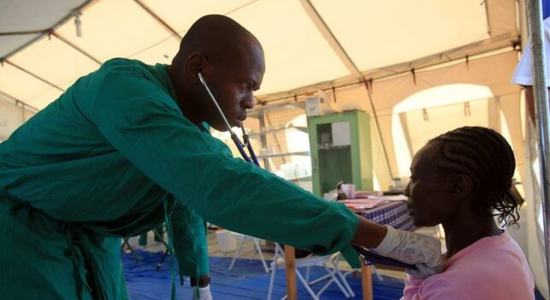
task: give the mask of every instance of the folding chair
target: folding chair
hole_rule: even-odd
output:
[[[341,254],[337,253],[336,254],[323,256],[311,255],[307,257],[295,259],[296,272],[296,276],[304,286],[313,299],[318,300],[321,294],[334,282],[342,292],[346,298],[354,297],[355,295],[339,268],[338,263],[340,255]],[[285,269],[284,252],[282,248],[279,244],[275,243],[275,255],[272,263],[271,264],[271,275],[267,299],[271,300],[273,290],[276,271],[278,269]],[[322,266],[328,274],[312,281],[309,281],[309,266]],[[324,280],[328,280],[325,284],[317,293],[312,290],[311,286]],[[305,278],[298,269],[299,268],[307,267]],[[329,268],[330,265],[333,269]]]
[[[234,254],[232,261],[228,269],[229,271],[232,270],[232,269],[237,258],[241,252],[243,247],[244,242],[252,240],[254,243],[255,251],[258,252],[266,273],[269,273],[269,269],[266,262],[264,257],[259,242],[260,244],[260,239],[250,236],[238,233],[233,233],[233,235],[239,242],[237,249]]]
[[[124,247],[126,247],[130,252],[138,264],[140,263],[140,259],[135,252],[133,248],[129,243],[129,241],[130,237],[125,237],[127,238],[123,238],[123,242],[121,246],[121,251],[126,252]]]
[[[154,236],[154,240],[159,243],[163,243],[165,250],[162,256],[157,264],[156,268],[157,272],[162,266],[166,258],[169,253],[169,249],[167,244],[164,239],[164,233],[165,231],[164,226],[160,226],[152,230]],[[132,247],[129,242],[130,237],[125,237],[127,238],[123,238],[123,242],[121,247],[121,251],[124,251],[125,246],[128,249],[138,264],[140,263],[140,259],[137,255]],[[145,233],[140,235],[140,242],[144,242],[145,246],[147,243],[147,233]]]
[[[170,253],[168,245],[165,241],[164,238],[164,234],[165,230],[164,225],[153,230],[154,238],[155,236],[155,241],[162,243],[165,247],[166,248],[161,258],[157,264],[156,269],[156,271],[160,270],[168,254]]]

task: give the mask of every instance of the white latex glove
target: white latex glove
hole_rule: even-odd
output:
[[[197,294],[196,287],[193,287],[193,300],[213,300],[213,298],[211,294],[209,285],[208,285],[205,287],[199,288],[199,292]]]
[[[440,273],[442,264],[441,255],[441,244],[439,240],[434,238],[406,231],[397,230],[390,226],[386,226],[388,231],[382,242],[373,250],[382,255],[410,264],[417,265],[419,271],[409,270],[414,272],[414,276],[420,278],[424,278],[434,274]]]

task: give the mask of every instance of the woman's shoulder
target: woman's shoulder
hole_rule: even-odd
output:
[[[499,295],[505,295],[509,293],[522,295],[526,296],[531,294],[534,289],[533,277],[525,257],[517,243],[505,232],[498,236],[484,238],[464,249],[451,258],[444,268],[444,272],[438,275],[431,277],[426,280],[425,284],[434,285],[440,284],[444,282],[452,287],[465,293],[482,294],[491,295],[496,297]],[[495,285],[500,287],[498,291],[494,290]],[[495,298],[485,298],[488,299],[497,299]]]
[[[508,258],[513,257],[523,258],[525,257],[521,249],[515,240],[512,239],[508,233],[504,231],[503,233],[497,236],[491,236],[483,238],[479,240],[455,254],[444,266],[444,270],[453,267],[464,265],[478,264],[482,265],[496,261],[501,262],[503,259],[505,262]]]

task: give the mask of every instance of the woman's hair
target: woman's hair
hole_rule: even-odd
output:
[[[451,173],[467,174],[473,180],[475,193],[479,193],[480,203],[475,204],[479,211],[489,217],[493,217],[493,209],[497,210],[498,219],[501,224],[504,220],[506,225],[517,224],[519,217],[517,200],[511,192],[513,175],[515,170],[515,157],[512,149],[506,140],[494,130],[482,127],[462,127],[443,134],[427,142],[436,148],[432,161],[436,171],[442,174]]]

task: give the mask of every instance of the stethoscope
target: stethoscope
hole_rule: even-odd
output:
[[[226,125],[231,135],[231,138],[235,144],[244,160],[250,163],[253,163],[259,167],[259,163],[249,140],[249,136],[245,133],[244,127],[241,127],[243,134],[244,145],[232,129],[218,103],[205,81],[201,73],[198,73],[199,80],[206,90]],[[411,265],[389,258],[374,253],[363,247],[354,247],[360,255],[371,263],[379,263],[417,270],[416,265]],[[244,150],[245,147],[249,150],[250,156]]]
[[[235,144],[239,152],[244,160],[250,163],[253,163],[259,167],[259,163],[253,149],[248,136],[245,131],[243,126],[241,128],[243,133],[243,137],[244,145],[240,140],[228,122],[216,99],[213,95],[211,91],[205,81],[201,73],[198,73],[199,80],[206,90],[226,125],[230,134],[231,134],[231,138]],[[246,147],[250,155],[247,154],[244,149]]]

